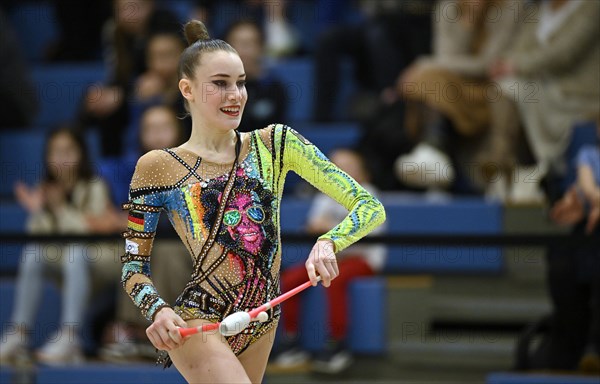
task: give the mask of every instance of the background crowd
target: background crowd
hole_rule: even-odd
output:
[[[146,0],[82,1],[27,1],[28,6],[51,10],[52,37],[33,24],[17,24],[25,9],[20,1],[2,1],[0,14],[0,134],[47,131],[42,176],[36,186],[18,182],[4,199],[16,201],[27,213],[27,234],[108,234],[123,231],[126,221],[118,206],[127,200],[128,185],[136,160],[148,150],[177,146],[187,139],[191,128],[177,84],[178,59],[184,48],[181,23],[192,17],[206,22],[212,35],[229,42],[238,52],[245,66],[249,99],[239,129],[247,132],[279,121],[295,127],[290,117],[300,98],[310,96],[310,115],[303,120],[324,129],[340,121],[359,127],[357,145],[330,153],[332,160],[375,193],[404,192],[476,196],[503,204],[539,204],[549,208],[549,219],[582,234],[600,235],[600,154],[597,136],[575,153],[571,150],[578,125],[600,123],[600,2],[585,0],[459,0],[355,1],[333,0],[274,1]],[[35,355],[40,362],[70,364],[94,355],[111,362],[155,356],[144,336],[145,321],[117,288],[119,264],[109,262],[91,267],[85,262],[85,247],[80,244],[63,244],[56,259],[42,255],[48,248],[27,246],[35,251],[22,255],[18,271],[12,322],[18,329],[1,340],[0,360],[7,362],[28,353],[27,334],[40,301],[44,269],[61,269],[63,305],[59,332],[75,335],[40,347]],[[555,249],[548,255],[550,295],[554,306],[555,326],[533,360],[540,368],[575,369],[584,361],[600,364],[600,252]],[[101,63],[106,78],[76,95],[76,112],[70,119],[39,126],[37,114],[42,106],[31,71],[32,66],[62,64],[76,66],[88,62]],[[153,255],[153,275],[159,291],[168,300],[176,299],[192,262],[177,240],[167,239],[173,230],[163,215]],[[337,373],[350,363],[345,338],[345,284],[329,294],[339,311],[331,314],[332,347],[315,358],[315,369]],[[386,253],[384,246],[350,248],[340,264],[341,276],[348,279],[380,273]],[[312,233],[324,231],[345,216],[336,205],[316,193],[305,231]],[[299,93],[273,69],[299,58],[311,61],[312,85]],[[287,366],[309,359],[292,336],[273,357],[274,363]],[[93,303],[108,303],[94,315],[93,343],[85,349],[80,335]],[[296,334],[298,303],[291,302],[284,318],[285,333]],[[291,287],[303,280],[294,265],[282,274],[283,287]],[[306,185],[296,183],[285,193],[306,195]],[[45,43],[34,48],[23,43],[26,33]]]

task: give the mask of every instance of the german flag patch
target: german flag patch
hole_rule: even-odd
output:
[[[144,214],[139,212],[130,212],[128,218],[128,228],[139,232],[143,232],[144,230]]]

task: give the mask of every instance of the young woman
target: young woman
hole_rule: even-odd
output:
[[[40,308],[43,290],[43,274],[56,261],[60,261],[63,273],[61,323],[59,331],[36,354],[37,360],[49,364],[66,364],[80,362],[83,358],[79,332],[87,304],[90,287],[89,261],[94,255],[87,256],[87,245],[82,243],[70,243],[59,247],[30,244],[26,245],[21,259],[16,285],[15,304],[11,320],[17,331],[3,335],[0,345],[0,362],[12,363],[28,347],[28,337],[34,330],[36,313]],[[33,234],[81,234],[104,233],[110,230],[102,225],[106,211],[115,210],[110,201],[110,194],[103,180],[93,174],[83,139],[68,129],[60,129],[50,134],[46,144],[45,165],[45,178],[41,183],[31,188],[20,182],[15,187],[15,198],[28,213],[27,232]],[[58,256],[54,253],[58,249]]]
[[[178,327],[192,327],[221,320],[229,314],[257,307],[280,294],[279,275],[281,248],[279,237],[279,208],[286,172],[293,170],[351,211],[342,222],[318,239],[306,261],[307,277],[316,285],[319,274],[326,288],[339,273],[335,254],[362,237],[386,219],[383,206],[362,187],[328,160],[316,147],[291,128],[279,124],[242,134],[237,131],[247,98],[244,67],[236,51],[228,43],[210,38],[202,22],[194,21],[185,24],[185,34],[190,45],[183,53],[180,61],[179,86],[192,119],[192,134],[188,141],[178,147],[150,152],[139,159],[130,187],[130,200],[125,206],[129,213],[122,279],[124,288],[151,324],[146,333],[155,347],[168,352],[167,364],[172,361],[188,382],[261,382],[280,315],[279,306],[269,311],[269,320],[264,323],[254,323],[238,335],[224,338],[217,333],[206,333],[183,340],[179,334]],[[194,264],[190,280],[172,308],[159,296],[150,278],[149,260],[159,214],[163,209],[191,254]]]

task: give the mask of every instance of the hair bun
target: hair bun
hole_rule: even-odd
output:
[[[189,46],[200,40],[209,40],[210,38],[209,34],[206,27],[203,22],[197,20],[193,20],[186,23],[184,27],[184,33]]]

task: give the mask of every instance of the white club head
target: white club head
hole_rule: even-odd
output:
[[[266,322],[269,318],[268,314],[266,312],[262,311],[256,316],[256,320],[262,323]]]
[[[232,314],[226,317],[220,324],[219,328],[219,332],[224,336],[232,336],[237,334],[244,330],[248,326],[250,322],[250,313],[241,311]]]

